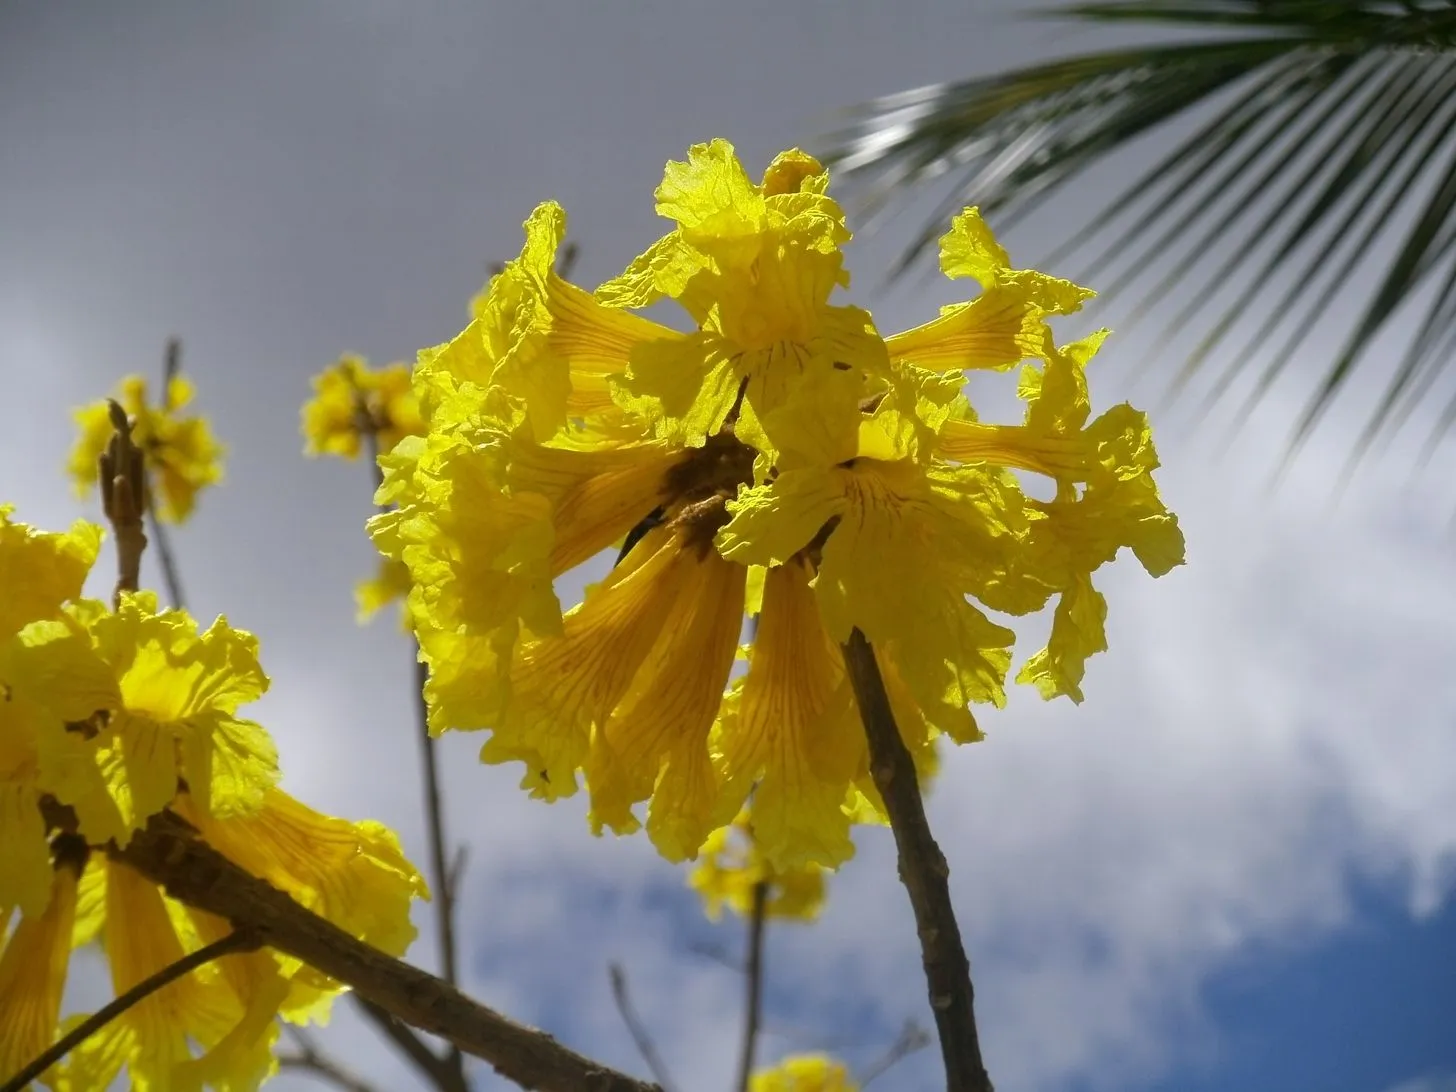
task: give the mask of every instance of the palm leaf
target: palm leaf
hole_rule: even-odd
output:
[[[1371,403],[1351,461],[1408,424],[1456,366],[1456,0],[1108,0],[1049,9],[1038,15],[1094,22],[1168,26],[1182,32],[1180,40],[1076,56],[994,76],[921,88],[864,104],[829,141],[826,158],[856,183],[870,209],[880,210],[914,186],[938,180],[948,193],[894,268],[898,276],[933,244],[950,212],[973,203],[1003,229],[1034,211],[1087,168],[1176,118],[1195,117],[1194,130],[1121,191],[1050,262],[1081,255],[1104,296],[1119,297],[1155,276],[1132,306],[1131,323],[1169,312],[1168,296],[1180,288],[1188,300],[1169,315],[1153,344],[1192,332],[1202,334],[1170,379],[1177,394],[1236,333],[1254,327],[1209,386],[1209,399],[1224,398],[1251,370],[1244,410],[1262,397],[1354,286],[1369,286],[1338,352],[1328,361],[1294,427],[1291,450],[1302,443],[1396,319],[1409,340],[1394,359],[1382,359],[1384,390]],[[1456,424],[1455,394],[1427,436],[1427,452]],[[1385,269],[1372,273],[1372,252],[1392,252]]]

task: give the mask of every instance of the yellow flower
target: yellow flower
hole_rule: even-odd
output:
[[[682,340],[677,332],[615,307],[609,307],[556,274],[557,252],[566,234],[566,215],[559,205],[549,201],[537,207],[525,224],[526,243],[519,257],[506,265],[475,303],[473,321],[449,343],[421,351],[414,378],[427,419],[435,425],[484,410],[506,427],[525,426],[531,436],[544,442],[566,427],[569,421],[612,410],[611,382],[626,371],[630,356],[643,342]]]
[[[644,343],[633,355],[625,388],[635,398],[626,403],[655,416],[659,432],[680,434],[689,444],[701,443],[736,415],[735,434],[769,456],[782,448],[810,458],[828,458],[836,434],[853,434],[864,378],[888,375],[887,352],[866,311],[827,302],[836,288],[849,282],[839,247],[850,238],[841,208],[824,193],[828,177],[816,161],[795,149],[777,158],[758,185],[750,180],[728,141],[693,146],[686,163],[670,163],[658,193],[658,212],[679,226],[634,263],[622,277],[598,290],[601,297],[639,306],[664,294],[680,302],[699,328],[692,336]],[[812,398],[828,439],[775,423]]]
[[[295,1022],[326,1019],[331,999],[342,987],[291,957],[266,949],[220,957],[147,997],[82,1045],[64,1067],[71,1089],[107,1088],[125,1066],[135,1088],[212,1087],[231,1091],[256,1088],[277,1070],[270,1049],[278,1034],[277,1015]],[[392,955],[400,955],[414,937],[408,909],[413,896],[425,894],[423,882],[401,854],[394,835],[374,822],[351,823],[318,814],[279,790],[269,788],[256,814],[221,819],[209,815],[184,794],[175,807],[213,848],[352,935]],[[113,989],[119,994],[187,954],[228,935],[232,926],[213,915],[178,903],[129,867],[95,854],[82,879],[75,934],[77,944],[100,938],[107,956]]]
[[[145,380],[131,375],[121,382],[116,399],[134,422],[133,437],[144,456],[157,517],[167,522],[180,523],[191,514],[199,491],[221,480],[224,449],[213,437],[207,418],[178,416],[194,396],[191,381],[179,375],[169,381],[164,402],[159,406],[147,405]],[[81,430],[68,464],[79,496],[84,496],[97,485],[98,460],[114,432],[105,400],[78,409],[74,414]]]
[[[424,427],[411,385],[410,366],[399,362],[375,371],[361,356],[346,354],[311,380],[315,396],[301,408],[301,425],[307,456],[336,455],[350,459],[358,458],[364,434],[373,433],[380,453],[388,452],[405,436],[423,433]]]
[[[269,683],[257,660],[257,643],[251,634],[230,628],[221,617],[203,634],[185,611],[158,611],[154,594],[143,592],[124,597],[116,613],[91,600],[70,607],[64,620],[34,623],[23,630],[11,657],[10,678],[17,694],[88,741],[89,760],[67,763],[66,778],[49,787],[63,802],[84,808],[94,783],[90,768],[100,770],[111,807],[81,813],[82,833],[97,843],[114,837],[121,842],[175,799],[183,779],[201,807],[219,817],[257,810],[264,790],[278,779],[276,749],[260,725],[234,716],[240,705],[261,696]],[[87,826],[92,814],[102,829]]]
[[[714,920],[718,920],[725,905],[741,916],[752,914],[755,887],[766,884],[765,914],[770,917],[811,920],[817,916],[824,899],[824,868],[814,863],[783,869],[775,868],[759,850],[750,809],[744,809],[733,823],[714,831],[699,850],[699,862],[690,874],[689,883],[702,897],[707,915]]]
[[[851,1079],[845,1066],[823,1055],[808,1054],[787,1057],[774,1067],[756,1072],[750,1079],[748,1092],[856,1092],[859,1086]]]
[[[431,731],[487,729],[483,760],[525,764],[524,788],[548,800],[588,787],[593,828],[627,832],[642,824],[665,857],[690,857],[752,797],[754,850],[769,869],[833,867],[852,855],[851,825],[883,818],[840,648],[857,627],[871,641],[900,732],[922,776],[934,771],[939,736],[966,743],[981,738],[972,703],[1002,704],[1015,633],[986,612],[1023,615],[1057,601],[1050,642],[1019,674],[1047,694],[1079,697],[1083,661],[1105,643],[1091,573],[1128,545],[1156,576],[1181,560],[1182,540],[1150,477],[1157,464],[1145,418],[1125,405],[1091,419],[1084,370],[1102,335],[1058,348],[1047,319],[1079,309],[1090,291],[1036,271],[1015,269],[974,208],[959,215],[942,241],[942,270],[979,283],[980,295],[905,333],[882,339],[867,312],[830,300],[848,282],[841,249],[850,236],[821,165],[797,149],[781,154],[755,182],[721,139],[667,165],[656,208],[676,226],[592,295],[556,274],[565,213],[542,204],[525,224],[526,246],[474,303],[472,323],[448,344],[422,351],[413,379],[428,430],[386,456],[378,503],[397,506],[369,524],[376,546],[409,573],[408,611],[425,659]],[[1008,369],[1025,359],[1023,422],[981,423],[962,391],[967,369]],[[616,567],[564,613],[555,588],[562,575],[619,543]],[[692,329],[682,333],[632,313],[670,298],[686,311]],[[1017,475],[1049,477],[1054,499],[1031,500]],[[739,650],[745,608],[758,617],[752,640]]]
[[[41,532],[25,524],[10,521],[13,506],[0,503],[0,585],[5,591],[0,597],[0,642],[14,634],[29,622],[56,617],[63,602],[78,597],[99,549],[102,532],[96,525],[78,520],[67,533]]]
[[[941,268],[950,278],[971,277],[982,286],[982,294],[971,302],[947,306],[936,320],[885,339],[892,360],[897,364],[911,364],[929,370],[1004,369],[1041,352],[1047,335],[1045,316],[1075,312],[1094,292],[1032,270],[1015,270],[975,208],[969,208],[954,219],[951,230],[941,240]]]
[[[16,1073],[51,1046],[56,1037],[71,947],[79,875],[85,861],[85,847],[78,839],[62,836],[58,839],[57,866],[47,881],[48,888],[42,910],[24,911],[5,941],[0,956],[0,1079]],[[0,910],[0,939],[4,939],[11,909]],[[53,1066],[43,1077],[48,1083],[57,1072]]]
[[[15,663],[18,645],[14,635],[27,623],[60,617],[64,602],[78,597],[98,548],[102,531],[94,525],[78,521],[68,533],[46,533],[8,519],[13,507],[0,504],[0,586],[6,590],[0,597],[0,921],[16,906],[34,918],[46,908],[52,886],[50,855],[39,807],[43,767],[53,780],[64,781],[66,768],[76,760],[83,745],[78,737],[65,733],[60,721],[19,692],[15,683],[22,676]],[[92,811],[87,811],[94,823],[104,821]],[[89,786],[94,790],[100,781],[96,777]]]

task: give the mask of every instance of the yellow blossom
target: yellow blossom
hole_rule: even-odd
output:
[[[52,789],[65,804],[88,805],[92,768],[100,771],[114,814],[108,811],[104,829],[90,829],[82,813],[82,833],[98,842],[114,837],[121,842],[174,799],[183,780],[201,807],[216,815],[233,815],[257,809],[265,789],[278,779],[276,748],[260,726],[235,715],[240,704],[259,698],[269,683],[257,660],[257,643],[250,633],[233,629],[221,618],[199,635],[195,622],[182,610],[158,610],[154,594],[143,592],[125,596],[116,613],[93,601],[79,601],[58,621],[33,623],[22,632],[10,663],[15,693],[89,741],[89,761],[71,763]]]
[[[397,506],[369,524],[376,546],[409,573],[408,612],[430,672],[425,691],[432,731],[487,730],[483,761],[524,763],[523,788],[549,801],[587,786],[593,828],[627,832],[643,824],[664,856],[690,857],[752,797],[754,850],[772,870],[836,866],[852,854],[851,826],[883,817],[840,647],[857,628],[871,641],[900,733],[922,776],[935,769],[937,739],[980,740],[973,703],[1002,704],[1016,634],[1003,620],[1057,603],[1049,647],[1025,662],[1018,679],[1079,699],[1083,661],[1105,643],[1091,573],[1127,545],[1156,576],[1181,560],[1181,537],[1150,476],[1158,464],[1143,415],[1120,406],[1092,420],[1084,370],[1102,335],[1058,347],[1048,320],[1079,309],[1089,290],[1012,264],[974,208],[957,216],[942,241],[942,270],[977,282],[980,293],[921,326],[885,339],[866,312],[839,301],[849,231],[820,164],[796,149],[781,154],[756,182],[721,139],[669,164],[655,196],[672,229],[591,295],[556,273],[566,215],[548,202],[525,222],[526,246],[473,304],[471,324],[451,341],[421,353],[413,378],[427,428],[386,457],[378,503]],[[1025,360],[1023,422],[982,423],[963,391],[967,370],[1006,370]],[[559,579],[608,548],[618,551],[614,568],[568,610],[556,597]],[[688,315],[684,332],[633,313],[669,299]],[[1026,473],[1050,478],[1052,500],[1033,500],[1019,482]],[[751,641],[739,649],[745,610],[757,618]]]
[[[824,900],[824,868],[816,864],[805,864],[783,869],[776,868],[762,854],[757,844],[750,809],[744,809],[734,822],[713,832],[699,849],[699,861],[689,876],[689,883],[702,897],[707,915],[716,921],[725,906],[744,917],[752,913],[757,885],[765,885],[765,914],[770,917],[807,920],[816,918]]]
[[[381,559],[373,577],[358,582],[355,587],[355,598],[357,610],[357,621],[361,624],[368,622],[377,612],[392,602],[403,600],[412,586],[408,567],[401,561]],[[406,614],[404,626],[408,629],[408,619]]]
[[[806,1054],[787,1057],[771,1068],[760,1070],[753,1074],[749,1083],[749,1092],[857,1092],[859,1086],[852,1080],[846,1067],[824,1055]]]
[[[0,587],[5,591],[0,597],[0,642],[30,622],[55,617],[62,603],[79,596],[86,577],[97,555],[102,535],[100,527],[84,521],[77,521],[67,533],[47,533],[11,520],[12,505],[0,504]]]
[[[222,480],[224,447],[214,439],[207,418],[179,416],[193,398],[193,386],[187,378],[178,374],[169,380],[163,404],[155,406],[147,404],[145,380],[133,375],[121,381],[116,399],[134,423],[133,437],[144,456],[152,500],[158,519],[179,524],[191,514],[199,491]],[[85,496],[97,485],[98,460],[114,432],[105,400],[78,409],[74,414],[81,431],[70,457],[69,470],[79,495]]]
[[[361,356],[346,354],[311,380],[315,396],[301,407],[301,425],[307,455],[337,455],[351,460],[358,457],[365,434],[374,435],[380,453],[390,451],[403,437],[425,431],[412,388],[409,365],[398,363],[373,370]]]

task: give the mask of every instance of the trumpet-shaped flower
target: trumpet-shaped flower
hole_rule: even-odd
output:
[[[153,506],[160,520],[180,524],[192,513],[199,491],[222,480],[224,447],[214,439],[207,418],[180,416],[195,394],[190,380],[176,374],[169,379],[163,402],[155,407],[147,402],[145,380],[131,375],[121,382],[116,399],[134,423],[133,438],[144,456]],[[78,494],[84,496],[97,485],[98,461],[114,432],[105,400],[78,409],[74,415],[81,431],[70,457],[69,466]]]
[[[673,228],[592,295],[567,283],[555,269],[566,220],[558,206],[541,205],[526,223],[526,246],[474,303],[472,323],[450,343],[422,352],[413,377],[428,429],[387,457],[379,502],[398,506],[370,523],[376,545],[410,573],[409,613],[430,671],[425,691],[432,730],[487,729],[483,760],[523,762],[527,790],[549,800],[588,787],[594,828],[627,832],[642,823],[665,856],[690,856],[752,797],[754,849],[770,869],[833,867],[852,854],[851,825],[883,816],[840,649],[857,628],[870,640],[901,735],[923,775],[934,770],[936,739],[980,740],[972,704],[1002,704],[1015,633],[989,612],[1023,616],[1056,601],[1051,640],[1017,676],[1049,695],[1079,697],[1083,661],[1106,642],[1091,573],[1128,545],[1156,576],[1181,560],[1181,535],[1152,483],[1157,462],[1143,416],[1123,405],[1092,419],[1084,371],[1102,336],[1058,347],[1048,320],[1077,310],[1092,293],[1070,282],[1014,267],[974,208],[963,212],[940,243],[943,271],[979,284],[978,296],[905,333],[882,338],[868,313],[840,302],[848,228],[821,165],[800,151],[785,152],[755,181],[724,140],[692,147],[685,161],[669,163],[655,198]],[[1006,370],[1023,361],[1023,422],[983,423],[962,390],[968,370]],[[557,580],[601,551],[620,544],[616,567],[563,613]],[[685,311],[691,328],[678,332],[632,312],[670,299]],[[1028,497],[1018,474],[1049,478],[1052,500]],[[757,617],[752,639],[735,653],[745,610]]]
[[[361,356],[346,354],[311,380],[315,396],[301,408],[301,426],[307,456],[334,455],[350,459],[357,459],[366,436],[372,436],[380,453],[389,451],[405,436],[418,434],[425,430],[412,387],[409,365],[398,363],[373,370]]]

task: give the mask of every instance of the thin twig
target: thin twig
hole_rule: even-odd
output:
[[[665,1092],[676,1092],[676,1087],[645,1025],[636,1012],[630,1000],[625,971],[620,964],[612,963],[608,967],[614,1000],[618,1010],[650,1072]]]
[[[760,1026],[763,985],[763,951],[769,883],[761,880],[752,888],[752,903],[748,926],[748,948],[746,964],[746,985],[744,1026],[737,1079],[734,1086],[740,1092],[747,1092],[753,1069]]]
[[[88,1038],[144,999],[195,969],[223,956],[255,949],[260,946],[260,936],[257,931],[245,926],[235,928],[233,932],[181,958],[151,975],[117,997],[75,1027],[39,1056],[0,1086],[0,1092],[19,1092]]]
[[[463,1059],[456,1063],[454,1047],[451,1054],[443,1057],[437,1053],[404,1023],[383,1008],[356,993],[351,995],[353,1001],[365,1017],[408,1058],[423,1075],[441,1092],[469,1092],[463,1069]]]
[[[930,830],[912,759],[900,735],[871,644],[856,627],[843,647],[843,656],[868,739],[871,775],[886,807],[897,849],[900,878],[908,893],[916,922],[931,1008],[934,1015],[947,1077],[947,1092],[990,1092],[993,1086],[983,1063],[975,1020],[969,961],[962,943],[949,892],[949,867]]]
[[[278,1053],[276,1057],[280,1068],[302,1070],[332,1083],[346,1092],[378,1092],[374,1087],[333,1060],[318,1046],[307,1032],[295,1025],[284,1023],[285,1030],[298,1046],[297,1053]]]
[[[347,987],[406,1024],[439,1037],[490,1063],[503,1077],[539,1092],[663,1092],[657,1085],[645,1083],[574,1052],[545,1033],[516,1022],[470,998],[445,981],[382,952],[297,903],[290,896],[244,870],[201,840],[187,823],[167,810],[152,817],[123,849],[110,845],[106,851],[112,859],[132,867],[179,901],[233,922],[236,928],[253,928],[261,943],[292,956]],[[41,808],[51,828],[74,829],[78,822],[73,810],[45,797]]]
[[[161,569],[169,600],[173,608],[180,610],[185,609],[185,599],[181,585],[180,575],[170,543],[170,537],[150,500],[152,495],[148,492],[147,514],[152,540]]]
[[[171,546],[169,536],[157,513],[149,480],[144,480],[144,495],[146,499],[146,512],[153,541],[171,606],[177,610],[185,609],[185,599],[181,586],[180,575]],[[170,388],[173,380],[181,373],[181,341],[175,336],[168,339],[164,351],[162,397],[164,406],[171,410]]]
[[[871,1083],[884,1074],[906,1057],[928,1046],[931,1040],[929,1035],[913,1021],[908,1021],[895,1042],[883,1057],[865,1069],[859,1078],[859,1090],[863,1092]]]
[[[745,967],[743,963],[728,953],[723,946],[704,942],[694,942],[687,945],[688,951],[712,960],[732,971],[739,974],[745,973]]]

